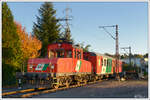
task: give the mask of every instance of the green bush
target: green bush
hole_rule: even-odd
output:
[[[139,67],[135,66],[131,66],[128,64],[123,64],[123,71],[134,71],[138,72],[139,71]]]
[[[16,71],[15,67],[8,64],[2,63],[2,86],[12,85],[16,84],[16,78],[15,77]]]

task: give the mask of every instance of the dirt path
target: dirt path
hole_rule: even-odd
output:
[[[54,93],[42,94],[43,95],[33,96],[33,98],[147,98],[148,96],[148,82],[146,81],[133,80],[131,81],[126,81],[122,82],[114,81],[104,81],[99,83],[86,86],[82,87],[74,88],[63,91],[58,91]]]

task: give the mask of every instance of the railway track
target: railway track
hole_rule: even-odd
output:
[[[34,95],[38,95],[48,93],[50,93],[62,90],[67,90],[67,89],[79,87],[92,84],[103,81],[104,80],[97,80],[99,81],[89,82],[86,84],[72,85],[68,87],[62,87],[55,89],[56,88],[52,89],[40,88],[37,89],[39,90],[32,89],[28,89],[16,91],[14,91],[2,93],[2,97],[5,98],[25,98],[32,97]]]

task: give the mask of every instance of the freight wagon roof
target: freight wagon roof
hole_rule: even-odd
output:
[[[94,57],[94,55],[97,56],[101,56],[112,59],[116,59],[115,58],[108,56],[104,54],[93,52],[89,52],[93,54]]]

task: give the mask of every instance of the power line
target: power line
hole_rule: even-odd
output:
[[[110,34],[112,33],[109,33],[103,26],[104,31],[110,35],[115,41],[117,39],[115,37]]]

